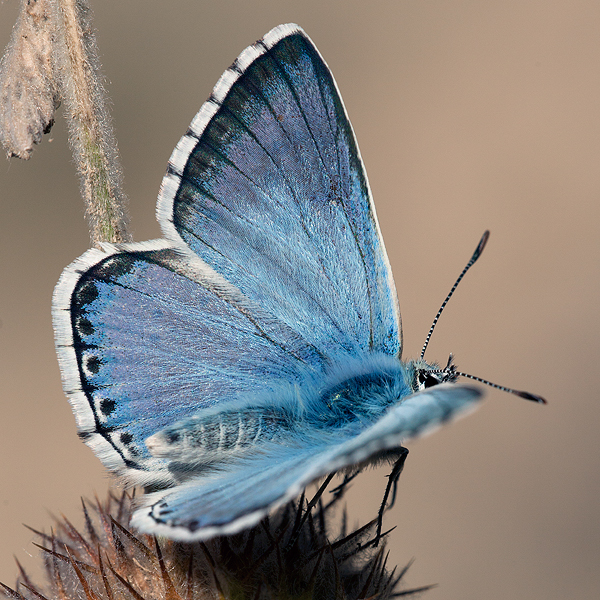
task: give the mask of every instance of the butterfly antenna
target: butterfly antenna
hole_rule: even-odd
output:
[[[427,336],[421,352],[420,358],[423,359],[424,355],[433,332],[436,325],[445,307],[452,296],[458,285],[466,273],[477,260],[481,254],[486,244],[489,237],[489,231],[486,229],[476,249],[471,258],[459,276],[442,304],[435,317]],[[500,388],[509,391],[512,391],[506,388]]]
[[[454,371],[457,376],[468,378],[476,381],[496,389],[513,394],[525,399],[542,404],[547,404],[547,401],[543,397],[526,392],[517,390],[496,384],[482,378],[458,371]]]

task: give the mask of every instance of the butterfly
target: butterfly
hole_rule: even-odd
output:
[[[139,530],[185,541],[200,540],[249,528],[272,510],[300,494],[309,483],[338,471],[358,470],[367,463],[396,458],[403,443],[476,406],[483,393],[477,388],[453,384],[458,375],[450,361],[445,370],[421,360],[403,362],[401,323],[395,287],[359,150],[333,76],[313,43],[299,26],[289,24],[276,27],[244,51],[222,76],[173,152],[158,196],[157,217],[165,239],[90,249],[64,271],[54,293],[53,312],[57,350],[64,388],[74,412],[80,437],[127,486],[143,486],[145,492],[131,522]]]

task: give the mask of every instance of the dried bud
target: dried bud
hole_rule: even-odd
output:
[[[55,111],[59,104],[58,95],[55,83],[52,59],[52,45],[54,34],[54,21],[50,0],[21,0],[21,10],[10,40],[0,64],[0,139],[9,156],[16,156],[23,159],[28,159],[32,153],[34,144],[40,144],[43,133],[48,133],[53,124]]]

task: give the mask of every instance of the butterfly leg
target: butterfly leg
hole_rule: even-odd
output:
[[[329,492],[334,495],[333,501],[337,500],[345,493],[347,485],[362,471],[356,470],[350,474],[345,474],[342,482],[337,486]]]
[[[304,502],[304,492],[302,495],[297,514],[298,517],[294,526],[286,547],[289,548],[296,542],[300,533],[301,529],[309,514],[318,503],[327,487],[335,475],[335,472],[327,476],[313,497],[310,502],[309,501],[303,514],[302,511],[302,505]]]
[[[376,535],[374,543],[374,546],[377,546],[381,537],[383,516],[385,511],[393,506],[396,498],[398,481],[404,467],[405,461],[408,455],[408,449],[401,447],[399,450],[400,454],[395,463],[388,477],[388,481],[380,507],[378,514]],[[391,491],[392,493],[392,497],[389,506],[386,505]]]

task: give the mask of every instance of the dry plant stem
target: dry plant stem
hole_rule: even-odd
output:
[[[91,22],[91,13],[87,0],[50,0],[55,5],[56,29],[54,52],[55,70],[69,126],[70,141],[81,182],[81,192],[84,199],[92,244],[103,242],[123,243],[131,240],[125,207],[127,200],[122,190],[122,174],[111,123],[106,104],[106,94],[99,75],[100,69],[96,41]]]

